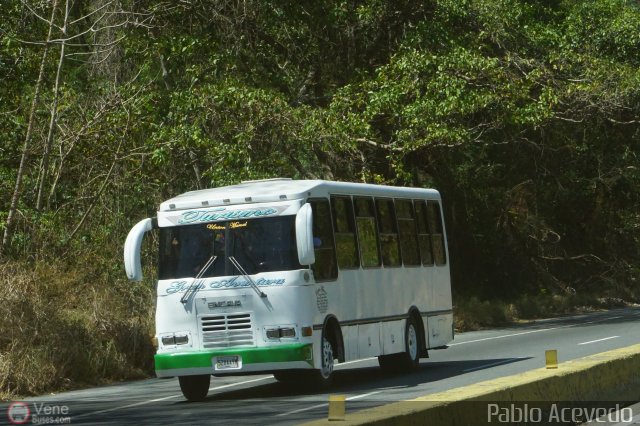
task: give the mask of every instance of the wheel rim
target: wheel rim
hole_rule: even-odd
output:
[[[417,359],[418,349],[417,333],[416,333],[414,325],[410,324],[407,331],[407,351],[412,361]]]
[[[322,344],[322,363],[321,370],[322,376],[326,379],[332,374],[334,365],[334,360],[332,347],[330,343],[327,339],[323,337]]]

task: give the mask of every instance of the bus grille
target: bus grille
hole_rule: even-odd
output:
[[[241,346],[253,346],[254,342],[252,325],[251,314],[247,313],[235,313],[231,314],[209,315],[200,317],[204,348],[217,348]]]

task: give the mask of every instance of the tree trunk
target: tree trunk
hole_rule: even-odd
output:
[[[57,0],[53,0],[52,8],[47,37],[42,57],[38,78],[36,82],[35,91],[30,110],[27,129],[23,146],[20,164],[17,174],[16,181],[6,222],[2,243],[0,247],[0,256],[4,253],[12,238],[12,231],[14,219],[22,189],[22,182],[26,167],[31,136],[35,120],[35,112],[37,104],[39,100],[41,86],[43,78],[54,23]]]
[[[56,124],[59,94],[59,88],[61,77],[61,71],[63,66],[65,51],[67,31],[67,26],[69,11],[69,0],[65,1],[65,12],[62,30],[63,35],[61,44],[60,55],[57,70],[54,88],[54,96],[48,133],[43,153],[42,170],[42,177],[39,182],[38,192],[36,204],[36,208],[39,212],[42,208],[44,192],[47,181],[51,147],[53,142]]]

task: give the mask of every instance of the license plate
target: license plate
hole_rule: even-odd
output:
[[[242,365],[242,361],[240,356],[219,356],[214,358],[213,362],[215,370],[225,370],[240,369]]]

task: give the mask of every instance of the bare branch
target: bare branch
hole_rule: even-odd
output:
[[[116,164],[118,163],[118,154],[120,150],[122,142],[122,138],[116,150],[116,154],[114,159],[101,186],[98,191],[95,195],[89,207],[85,212],[83,216],[70,235],[67,240],[67,243],[73,239],[76,234],[82,226],[87,218],[90,214],[94,207],[97,201],[102,194],[104,190],[109,182],[111,176]]]
[[[121,41],[126,38],[126,36],[122,36],[116,40],[106,43],[67,43],[67,46],[80,47],[110,47],[115,45]],[[81,52],[79,53],[69,54],[71,55],[92,54],[95,52]]]
[[[62,30],[62,28],[43,17],[41,16],[31,8],[27,2],[23,0],[21,0],[22,5],[26,7],[31,13],[39,19],[46,23],[47,25],[56,27],[57,28],[61,30]]]
[[[575,123],[581,123],[585,120],[583,119],[577,120],[563,117],[556,115],[555,114],[554,118],[564,121]]]
[[[19,108],[17,108],[11,111],[4,112],[0,112],[0,115],[10,115],[12,116],[19,111]]]
[[[620,121],[610,118],[608,118],[608,121],[612,122],[612,123],[625,125],[634,124],[640,124],[640,120],[636,120],[624,121]]]
[[[358,138],[354,140],[357,142],[364,143],[377,148],[386,149],[386,150],[399,152],[403,151],[402,148],[397,147],[392,145],[379,143],[368,139],[362,138]]]
[[[72,25],[82,20],[86,19],[96,13],[109,6],[113,3],[113,0],[106,3],[100,7],[86,15],[79,18],[69,23],[69,25]],[[98,20],[98,21],[102,19],[105,15],[104,13]]]
[[[602,259],[597,256],[593,254],[580,254],[582,255],[570,256],[572,257],[544,256],[540,255],[539,258],[546,260],[562,261],[571,260],[590,259],[594,259],[600,262],[605,263]]]
[[[103,30],[121,27],[129,23],[128,17],[125,21],[118,24],[105,26],[98,28],[93,28],[98,21],[86,30],[68,38],[64,39],[56,39],[49,41],[52,43],[58,43],[67,42],[74,39],[81,37],[89,33],[96,33]],[[101,19],[108,13],[106,13],[99,19]],[[74,44],[68,44],[71,46]]]

